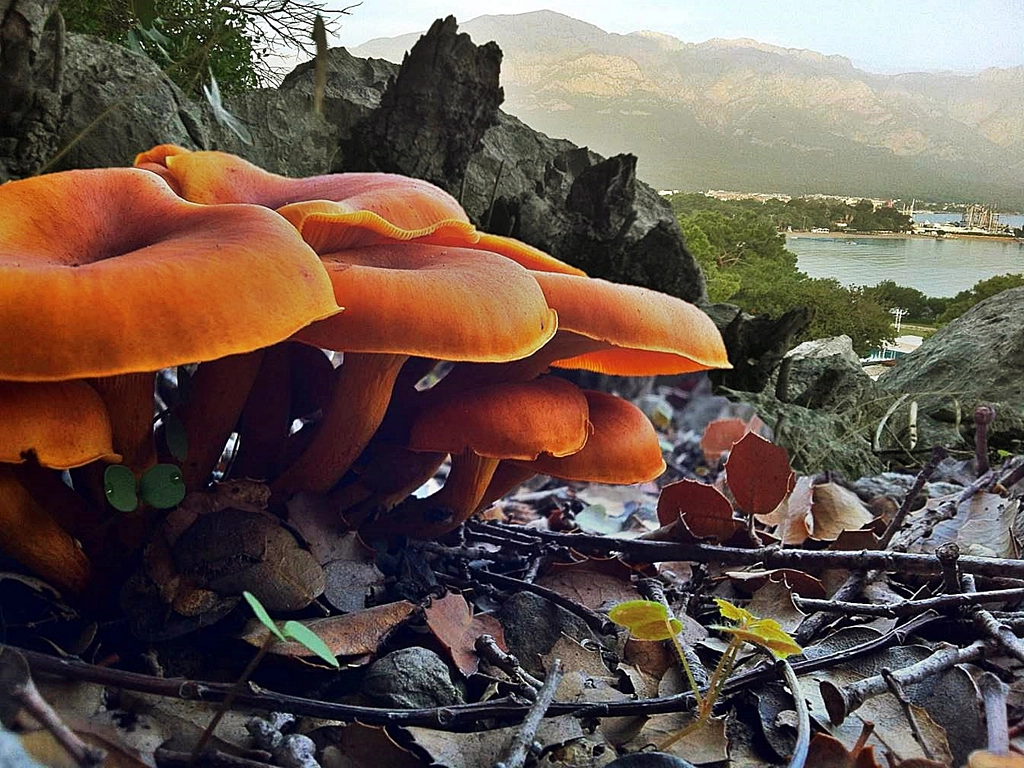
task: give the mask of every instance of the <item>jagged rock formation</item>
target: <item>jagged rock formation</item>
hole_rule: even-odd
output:
[[[899,359],[894,367],[880,377],[878,383],[883,391],[894,394],[907,393],[918,402],[920,418],[930,433],[920,435],[919,441],[925,444],[936,438],[950,444],[973,445],[974,409],[979,404],[995,406],[996,417],[989,430],[991,448],[1019,451],[1024,433],[1024,288],[1014,288],[981,302],[940,330],[911,354]],[[898,437],[906,439],[905,419],[899,419]]]

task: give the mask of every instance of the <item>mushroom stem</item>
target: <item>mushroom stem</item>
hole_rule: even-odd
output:
[[[113,450],[122,455],[122,462],[138,477],[156,462],[156,454],[153,427],[155,372],[142,372],[95,378],[88,381],[99,394],[107,409],[111,423]]]
[[[332,505],[339,510],[351,527],[358,527],[373,514],[387,513],[433,476],[445,458],[447,454],[411,451],[399,445],[384,442],[374,438],[367,450],[369,461],[365,470],[358,479],[335,490],[330,497]]]
[[[274,478],[281,468],[285,443],[289,434],[292,419],[291,356],[290,348],[285,344],[278,344],[266,349],[260,368],[241,413],[238,426],[239,438],[238,453],[231,468],[232,476],[266,480]]]
[[[500,459],[480,456],[470,449],[452,455],[450,472],[442,489],[428,497],[407,500],[394,509],[393,513],[385,516],[379,521],[363,527],[360,532],[365,536],[386,535],[396,533],[423,539],[437,538],[453,530],[470,518],[479,505],[499,463]]]
[[[0,527],[4,532],[0,545],[7,554],[57,588],[72,594],[80,594],[86,589],[92,574],[91,563],[84,553],[44,507],[39,504],[18,480],[11,465],[0,465]]]
[[[343,364],[337,369],[331,397],[310,444],[273,484],[274,492],[291,493],[302,491],[326,493],[342,478],[366,447],[383,420],[396,379],[408,355],[345,352]]]
[[[181,471],[188,491],[197,490],[205,485],[223,452],[226,442],[235,428],[264,356],[264,348],[251,352],[228,356],[200,364],[193,379],[193,388],[189,399],[178,414],[185,429],[188,443],[188,454]]]
[[[482,497],[478,506],[478,510],[486,508],[499,499],[503,497],[510,491],[537,474],[533,469],[522,465],[507,461],[502,461],[496,470]]]

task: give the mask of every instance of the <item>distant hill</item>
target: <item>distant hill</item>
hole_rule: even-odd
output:
[[[949,73],[873,74],[855,68],[848,59],[805,50],[781,48],[746,39],[687,43],[657,32],[610,34],[595,26],[555,12],[539,11],[516,15],[481,16],[460,26],[479,44],[494,39],[504,51],[502,80],[506,95],[505,110],[549,135],[568,138],[606,155],[630,151],[639,157],[639,175],[657,188],[688,189],[717,188],[790,192],[826,192],[890,197],[987,201],[1018,209],[1024,205],[1024,67],[986,70],[973,76]],[[419,35],[373,40],[350,50],[354,55],[400,61]]]

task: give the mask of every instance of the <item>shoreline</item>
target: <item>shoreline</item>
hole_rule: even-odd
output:
[[[858,239],[901,239],[944,240],[953,240],[957,239],[1012,243],[1024,246],[1024,242],[1012,236],[998,235],[963,234],[948,234],[941,238],[927,234],[904,232],[897,233],[893,232],[884,233],[874,232],[848,232],[838,231],[826,233],[822,232],[800,231],[794,230],[780,233],[786,238],[831,239],[851,240]]]

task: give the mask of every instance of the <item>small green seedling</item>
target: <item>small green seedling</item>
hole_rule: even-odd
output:
[[[259,621],[270,631],[272,636],[282,642],[295,641],[336,669],[341,667],[338,660],[321,638],[299,622],[293,620],[285,622],[280,628],[271,618],[257,598],[246,590],[243,595]]]
[[[137,481],[131,470],[123,464],[112,464],[104,471],[104,489],[107,500],[114,508],[122,512],[134,512],[142,501],[157,509],[169,509],[180,503],[186,495],[186,489],[180,467],[173,464],[156,464],[144,473]]]
[[[190,764],[195,762],[206,746],[220,721],[247,684],[250,677],[275,641],[285,642],[292,640],[300,644],[336,669],[340,669],[340,664],[323,640],[305,626],[295,621],[288,621],[279,627],[256,597],[248,591],[243,591],[243,596],[257,618],[268,630],[268,634],[256,655],[245,668],[204,731],[190,756]]]
[[[729,625],[714,625],[710,627],[731,635],[730,642],[712,674],[707,690],[701,695],[678,637],[683,627],[680,621],[669,617],[667,608],[659,602],[644,600],[627,601],[616,606],[609,612],[609,618],[615,623],[628,629],[636,639],[658,641],[671,639],[697,703],[697,716],[693,722],[676,733],[658,748],[664,750],[704,725],[711,716],[714,706],[725,683],[731,675],[737,654],[745,641],[762,646],[780,659],[803,651],[774,619],[761,619],[723,599],[716,599],[722,617],[736,623]]]

